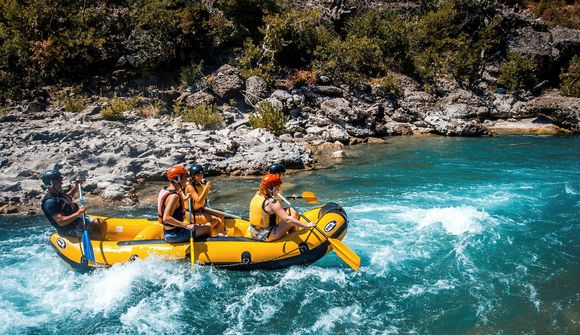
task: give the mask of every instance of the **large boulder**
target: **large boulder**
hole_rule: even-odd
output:
[[[550,33],[552,37],[552,42],[554,47],[559,50],[559,58],[561,63],[566,63],[574,56],[580,54],[580,30],[557,26],[550,29]]]
[[[473,137],[487,135],[489,134],[488,129],[476,120],[471,120],[467,121],[462,119],[452,118],[447,117],[447,115],[440,113],[430,113],[425,117],[424,121],[439,134],[449,136],[469,136]]]
[[[236,69],[230,65],[226,64],[219,69],[215,77],[211,82],[210,86],[214,93],[221,98],[228,98],[237,95],[244,84],[243,80],[240,77]]]
[[[543,95],[525,102],[515,104],[513,110],[512,115],[518,118],[524,118],[538,116],[544,116],[560,126],[577,132],[580,131],[580,98],[563,96],[556,90],[547,92]]]
[[[196,108],[201,105],[210,105],[215,103],[215,97],[209,93],[203,92],[188,93],[186,92],[179,97],[176,101],[184,103],[188,107]]]
[[[321,112],[327,117],[336,122],[344,122],[351,123],[359,121],[362,119],[362,115],[356,110],[352,108],[349,101],[343,98],[331,98],[333,99],[328,99],[323,102],[320,107]]]
[[[452,92],[438,101],[436,105],[438,110],[439,110],[449,118],[459,118],[464,119],[484,117],[489,115],[489,110],[486,103],[472,92],[466,90],[460,89]]]
[[[246,80],[246,100],[247,104],[252,105],[260,99],[265,99],[268,95],[268,86],[266,81],[262,77],[256,76],[252,76]]]

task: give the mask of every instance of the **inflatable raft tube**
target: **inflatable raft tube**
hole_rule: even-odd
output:
[[[314,263],[333,249],[325,237],[314,229],[303,228],[273,242],[261,242],[251,239],[249,233],[249,224],[247,220],[226,218],[225,223],[229,237],[205,237],[194,240],[194,258],[197,263],[235,270],[280,269],[295,265],[308,265]],[[62,236],[57,233],[51,235],[50,242],[57,253],[66,263],[79,272],[86,272],[103,267],[108,267],[114,264],[128,262],[153,256],[177,260],[191,258],[190,243],[167,243],[163,238],[163,228],[158,222],[145,219],[125,218],[102,218],[108,223],[106,233],[102,240],[91,240],[96,262],[90,263],[83,257],[79,239]],[[331,238],[342,239],[346,233],[348,224],[346,212],[338,204],[330,203],[303,213]]]

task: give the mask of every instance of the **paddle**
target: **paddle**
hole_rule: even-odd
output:
[[[291,198],[296,199],[302,199],[306,201],[307,203],[312,204],[317,204],[318,200],[315,194],[312,192],[304,191],[306,192],[302,192],[300,196],[295,195],[291,196]],[[225,215],[223,216],[237,219],[248,220],[248,218],[244,218],[230,213],[224,212],[213,208],[205,207],[208,209],[218,214]]]
[[[360,264],[360,257],[340,240],[333,238],[331,238],[316,226],[314,228],[328,240],[339,257],[354,270],[358,271]],[[292,206],[286,198],[279,194],[277,194],[279,198],[285,202],[288,206],[292,208],[309,223],[312,223],[309,219],[298,210]]]
[[[84,255],[86,259],[94,264],[95,262],[95,258],[94,253],[91,242],[90,243],[89,233],[86,226],[86,216],[85,212],[82,213],[83,223],[83,229],[84,229],[82,237],[82,248],[84,251]],[[84,201],[82,193],[82,188],[79,182],[78,188],[80,203],[81,206],[84,206]]]
[[[193,230],[190,230],[190,250],[191,268],[194,269],[194,254],[195,256],[194,247]],[[192,200],[193,199],[189,198],[189,209],[190,223],[194,224],[193,223],[193,207]],[[194,228],[195,230],[195,225]]]
[[[304,191],[306,192],[302,192],[300,196],[294,195],[288,198],[297,199],[302,199],[308,203],[311,204],[317,204],[318,202],[318,200],[315,194],[312,192]]]

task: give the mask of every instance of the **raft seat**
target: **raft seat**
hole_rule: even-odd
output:
[[[133,239],[134,240],[146,240],[159,239],[163,239],[163,226],[160,224],[152,224],[143,229],[138,233],[137,233]]]

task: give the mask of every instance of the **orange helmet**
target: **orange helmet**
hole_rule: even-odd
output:
[[[277,174],[267,174],[261,178],[261,188],[269,188],[278,186],[282,184],[281,177]]]
[[[186,175],[189,173],[188,172],[184,167],[177,165],[168,169],[167,174],[167,179],[171,182],[175,179],[184,175]]]

